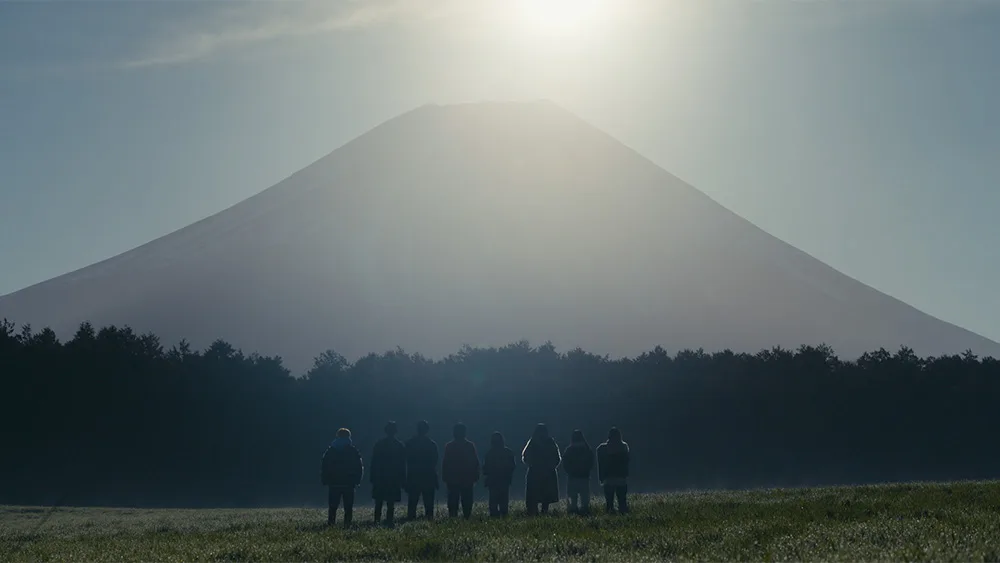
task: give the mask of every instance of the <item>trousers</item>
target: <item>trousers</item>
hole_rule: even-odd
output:
[[[374,522],[377,524],[382,521],[383,505],[384,503],[386,510],[386,522],[390,525],[394,523],[395,502],[376,500],[375,502],[374,517]]]
[[[627,485],[605,485],[604,490],[606,502],[606,509],[609,513],[614,511],[614,503],[616,496],[618,503],[618,511],[623,514],[628,512],[629,509],[627,499]]]
[[[463,517],[470,520],[473,506],[473,486],[461,487],[456,487],[448,486],[448,508],[450,517],[458,517],[459,504],[461,504]]]
[[[344,509],[344,527],[350,527],[353,517],[353,508],[355,497],[355,492],[354,488],[348,488],[330,487],[328,494],[328,525],[334,525],[336,520],[336,515],[340,504],[343,503]]]
[[[497,486],[489,488],[489,513],[491,517],[503,517],[508,515],[509,511],[509,506],[510,486]]]
[[[413,520],[417,519],[417,508],[422,497],[425,513],[425,517],[431,521],[434,517],[435,487],[425,489],[408,491],[408,519]]]
[[[569,510],[571,512],[577,512],[581,510],[585,512],[589,511],[590,505],[590,484],[589,479],[579,479],[569,478],[567,485],[567,491]]]

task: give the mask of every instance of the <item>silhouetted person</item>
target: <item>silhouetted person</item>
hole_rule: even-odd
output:
[[[343,428],[338,430],[336,438],[327,449],[323,457],[321,467],[321,480],[323,484],[329,487],[328,500],[328,525],[334,525],[339,504],[343,501],[344,509],[344,528],[349,527],[352,523],[355,494],[355,488],[361,483],[364,471],[361,454],[353,445],[350,430]]]
[[[629,475],[630,452],[628,444],[623,441],[621,432],[616,428],[611,428],[608,434],[608,440],[597,448],[599,479],[603,486],[606,499],[606,510],[610,513],[614,511],[614,501],[617,496],[619,512],[628,513],[627,490],[627,479]]]
[[[448,490],[448,510],[451,517],[457,517],[459,504],[461,502],[463,516],[467,519],[471,518],[473,503],[473,488],[479,477],[480,465],[477,451],[475,445],[466,439],[467,431],[465,424],[458,423],[454,428],[454,440],[446,444],[444,451],[442,469],[442,476]]]
[[[418,503],[422,496],[426,519],[434,519],[434,506],[436,490],[439,486],[437,468],[439,457],[437,444],[428,437],[430,426],[425,420],[417,423],[417,435],[406,442],[407,470],[408,516],[410,520],[416,519]]]
[[[489,491],[489,513],[491,517],[507,516],[509,512],[509,496],[514,471],[516,467],[516,459],[513,451],[506,447],[503,435],[499,432],[494,432],[491,438],[491,447],[485,456],[483,466],[483,474],[485,478],[485,485]]]
[[[581,510],[585,513],[589,512],[590,502],[590,485],[591,473],[595,464],[595,457],[594,452],[585,438],[582,430],[575,430],[572,435],[570,445],[563,451],[562,465],[568,477],[567,489],[568,497],[568,511],[572,514]]]
[[[532,515],[537,514],[539,503],[543,514],[547,513],[550,504],[559,502],[559,490],[557,469],[561,461],[561,455],[557,443],[550,436],[547,426],[541,423],[536,426],[532,437],[525,446],[522,452],[522,460],[528,467],[526,478],[526,495],[527,514]]]
[[[382,517],[383,502],[386,506],[386,522],[391,525],[394,521],[394,513],[395,503],[401,501],[401,491],[406,479],[406,454],[404,444],[395,438],[398,429],[395,422],[388,422],[384,429],[386,436],[374,445],[369,473],[372,486],[372,496],[375,503],[374,520],[376,524],[381,523]]]

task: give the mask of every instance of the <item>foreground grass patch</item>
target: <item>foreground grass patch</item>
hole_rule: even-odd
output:
[[[636,496],[630,516],[571,517],[559,511],[549,517],[527,518],[519,505],[514,516],[504,521],[489,520],[479,505],[472,521],[403,522],[392,529],[370,527],[371,509],[356,510],[356,530],[327,529],[324,509],[166,510],[0,507],[0,552],[5,560],[42,561],[80,561],[127,560],[184,561],[480,560],[499,561],[582,560],[586,561],[695,560],[931,560],[1000,561],[1000,483],[902,485],[742,492],[684,493]]]

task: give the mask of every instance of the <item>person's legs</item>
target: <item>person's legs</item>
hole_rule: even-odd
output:
[[[435,488],[431,487],[423,491],[422,493],[425,511],[425,518],[429,520],[434,520],[435,498],[436,493]]]
[[[383,505],[383,501],[379,499],[375,499],[374,518],[374,523],[377,524],[381,523],[382,517]]]
[[[500,487],[489,487],[488,506],[488,512],[490,517],[498,517],[500,514]]]
[[[499,492],[498,505],[499,503],[498,510],[501,517],[505,517],[509,514],[510,495],[510,491],[509,487],[503,487]]]
[[[580,496],[580,502],[582,513],[588,514],[590,510],[590,502],[591,498],[590,481],[581,481],[580,485],[581,485],[577,492]]]
[[[549,510],[550,503],[544,501],[541,505],[541,513],[544,514],[548,514]]]
[[[449,517],[453,518],[458,516],[458,512],[460,496],[460,489],[456,487],[448,487],[448,498],[447,504],[448,504]]]
[[[461,493],[462,512],[465,519],[470,519],[472,515],[472,511],[474,502],[474,489],[473,485],[468,487],[462,488]]]
[[[332,487],[328,488],[328,525],[335,525],[336,515],[340,500],[341,492]]]
[[[418,491],[407,491],[407,516],[408,520],[415,520],[417,517],[417,507],[422,491],[416,490]]]
[[[355,499],[355,490],[352,488],[342,491],[341,495],[343,499],[345,515],[344,516],[344,524],[345,528],[350,527],[353,519],[353,507]]]
[[[623,514],[627,513],[629,510],[627,499],[627,485],[621,485],[616,488],[616,494],[618,501],[619,512]]]
[[[574,513],[578,511],[578,506],[577,502],[578,498],[578,480],[570,479],[567,483],[567,489],[568,513]]]
[[[395,501],[386,501],[386,523],[390,526],[394,524]]]
[[[526,491],[525,499],[526,507],[526,511],[529,516],[537,514],[538,510],[538,503],[530,487]]]
[[[606,512],[611,514],[614,510],[615,487],[610,485],[604,485],[604,490],[606,502]]]

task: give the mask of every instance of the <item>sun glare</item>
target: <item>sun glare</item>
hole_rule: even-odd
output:
[[[596,18],[598,14],[598,0],[521,0],[520,5],[521,15],[527,25],[531,26],[535,31],[544,33],[555,34],[583,32]]]

